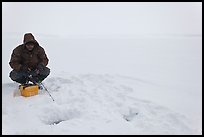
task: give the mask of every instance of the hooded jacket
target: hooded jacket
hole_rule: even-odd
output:
[[[49,60],[48,59],[44,49],[43,49],[35,39],[33,35],[30,33],[26,33],[24,36],[23,40],[23,44],[20,45],[16,47],[13,51],[11,55],[11,58],[9,64],[13,70],[19,71],[22,70],[23,67],[30,68],[32,70],[36,69],[39,64],[41,64],[45,66],[47,65]],[[25,45],[30,42],[34,43],[35,46],[34,46],[33,50],[29,51],[26,47]]]

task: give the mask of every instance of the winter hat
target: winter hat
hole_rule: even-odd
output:
[[[32,34],[33,33],[28,33],[24,34],[24,36],[23,42],[26,46],[27,43],[32,43],[36,44],[37,42]]]

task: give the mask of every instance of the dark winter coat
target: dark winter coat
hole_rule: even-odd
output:
[[[48,59],[44,49],[43,49],[35,39],[33,35],[30,33],[26,33],[24,36],[23,42],[24,43],[18,46],[13,50],[9,64],[13,70],[19,71],[22,70],[23,66],[29,68],[33,70],[40,64],[43,64],[45,66],[47,65],[49,60]],[[27,50],[27,48],[25,46],[27,42],[31,42],[35,44],[35,45],[32,51]]]

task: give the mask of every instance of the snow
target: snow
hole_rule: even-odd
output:
[[[53,37],[45,34],[43,35],[36,33],[34,35],[39,42],[44,48],[50,60],[48,67],[51,68],[51,74],[43,82],[46,87],[55,101],[52,100],[46,91],[41,91],[39,95],[25,98],[21,96],[13,97],[13,92],[17,90],[18,84],[10,80],[8,76],[11,69],[8,64],[12,50],[16,46],[22,42],[18,35],[14,36],[4,35],[3,39],[2,56],[2,70],[3,74],[2,81],[2,134],[11,134],[15,135],[22,134],[47,134],[51,135],[56,134],[84,134],[88,135],[103,134],[114,134],[119,135],[132,134],[179,134],[183,135],[190,134],[202,134],[202,48],[202,38],[199,36],[156,36],[158,37],[151,36],[132,38],[119,37],[109,38],[102,37],[100,38],[71,38]]]

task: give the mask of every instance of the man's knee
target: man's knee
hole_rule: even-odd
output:
[[[25,74],[22,72],[17,72],[19,71],[12,70],[9,75],[10,78],[14,81],[21,83],[25,83],[26,81]]]
[[[47,67],[46,66],[40,74],[41,75],[45,77],[47,77],[50,73],[50,69]]]
[[[14,70],[12,70],[9,75],[10,78],[15,81],[16,80],[22,77],[18,74],[18,72]]]

